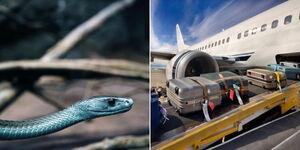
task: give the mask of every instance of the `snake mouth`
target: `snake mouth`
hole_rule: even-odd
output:
[[[114,110],[109,111],[97,110],[91,110],[89,111],[96,112],[109,113],[118,113],[125,112],[131,109],[131,105],[130,107],[122,108],[124,109]]]

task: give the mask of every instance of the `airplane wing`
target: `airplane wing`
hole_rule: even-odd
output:
[[[175,51],[174,53],[170,52],[154,51],[151,51],[151,60],[152,62],[154,58],[158,58],[162,59],[169,60],[175,56],[176,55]]]
[[[157,58],[166,60],[170,60],[177,54],[174,52],[169,52],[155,51],[151,51],[151,60],[152,62],[154,58]],[[232,64],[236,62],[236,59],[234,57],[222,56],[212,56],[217,62],[219,65],[223,65]]]

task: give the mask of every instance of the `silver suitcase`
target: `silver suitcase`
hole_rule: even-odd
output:
[[[188,78],[172,79],[167,82],[167,96],[172,106],[181,114],[185,114],[202,110],[202,104],[206,100],[213,103],[216,106],[221,104],[221,92],[219,84],[213,81],[200,77],[186,77]]]
[[[291,67],[300,68],[300,63],[296,62],[280,62],[280,65],[287,66]]]

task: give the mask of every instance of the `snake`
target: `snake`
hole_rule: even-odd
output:
[[[25,120],[0,120],[0,140],[8,140],[23,139],[41,136],[59,131],[80,122],[100,117],[122,113],[130,110],[134,102],[131,98],[120,97],[112,96],[97,96],[81,100],[64,109],[54,113],[43,116]]]

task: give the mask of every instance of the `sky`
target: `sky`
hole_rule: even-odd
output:
[[[160,49],[162,51],[175,51],[176,47],[176,32],[175,25],[179,24],[184,40],[187,45],[191,45],[199,42],[219,32],[254,16],[279,4],[288,0],[151,0],[151,22],[150,26],[151,42],[151,49],[154,50]]]

